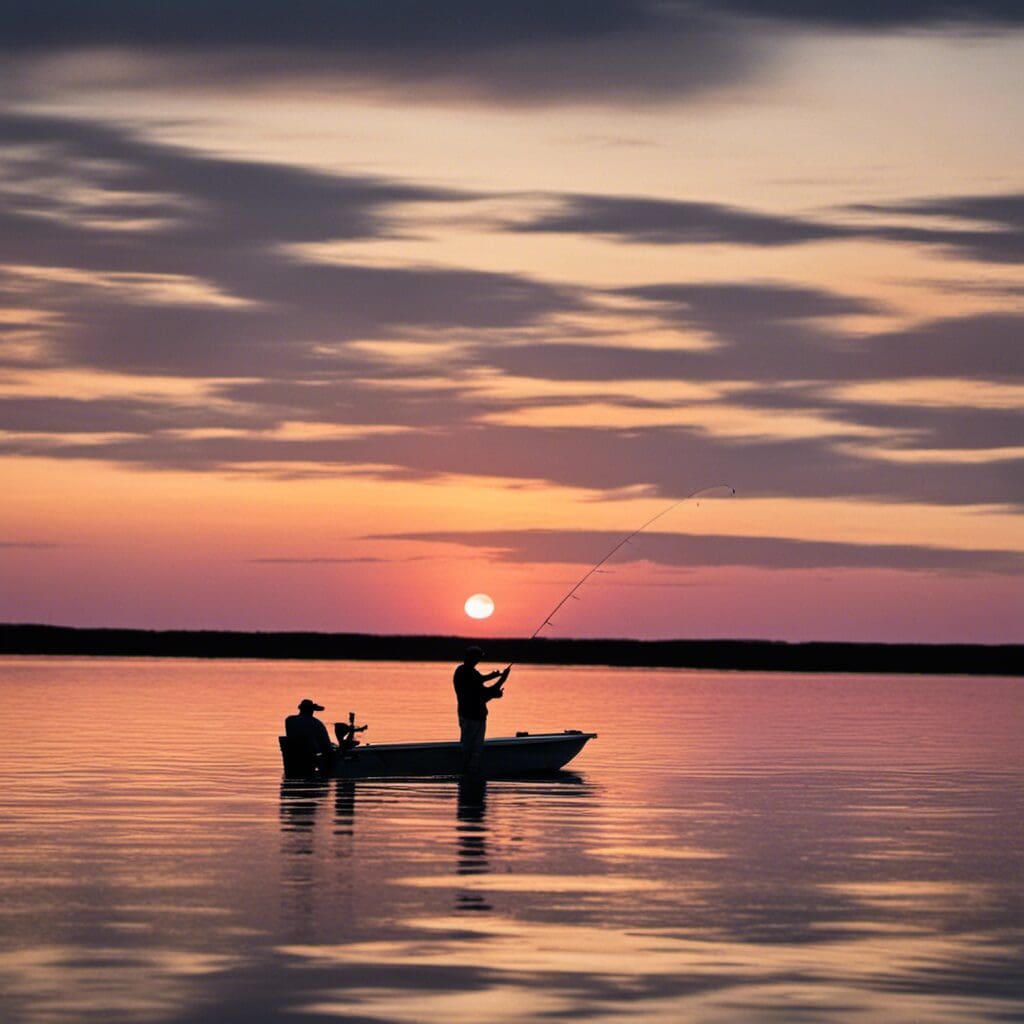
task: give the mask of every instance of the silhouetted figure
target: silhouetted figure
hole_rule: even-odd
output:
[[[457,702],[464,773],[479,773],[486,729],[487,702],[503,697],[502,687],[508,676],[510,667],[484,675],[477,671],[476,666],[484,655],[479,647],[472,646],[466,649],[464,662],[456,668],[453,679]],[[500,680],[490,687],[484,684],[493,679]]]
[[[333,759],[333,751],[328,732],[324,724],[314,716],[314,712],[325,710],[322,706],[307,698],[302,700],[298,706],[299,714],[288,716],[285,720],[285,732],[289,747],[289,756],[297,766],[308,765],[308,775],[318,771],[325,776],[330,775]]]
[[[356,737],[356,733],[363,732],[369,727],[365,724],[356,726],[356,717],[354,712],[350,712],[348,722],[335,722],[334,727],[338,745],[338,753],[342,756],[360,744]]]

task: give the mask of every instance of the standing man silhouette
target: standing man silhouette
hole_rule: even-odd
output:
[[[455,669],[453,681],[456,694],[463,764],[463,772],[470,774],[479,774],[486,730],[487,702],[503,697],[502,688],[509,674],[510,666],[483,676],[476,667],[483,656],[482,648],[471,646],[466,649],[464,662]],[[490,686],[485,685],[488,681],[498,679],[497,683]]]

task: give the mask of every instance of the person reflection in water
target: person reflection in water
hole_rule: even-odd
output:
[[[314,716],[314,712],[325,710],[322,706],[307,698],[302,700],[298,706],[298,714],[289,716],[285,720],[285,729],[286,735],[300,757],[308,758],[309,765],[324,775],[330,775],[333,752],[328,732],[324,724]]]
[[[502,688],[508,677],[510,666],[483,676],[476,667],[483,656],[483,651],[479,647],[471,646],[466,649],[464,662],[456,668],[453,681],[457,699],[457,710],[460,729],[460,741],[462,749],[462,768],[464,773],[479,774],[486,730],[487,702],[503,697]],[[493,678],[499,681],[491,686],[484,685]]]
[[[308,934],[309,922],[315,919],[320,901],[320,894],[316,885],[316,857],[317,817],[322,802],[330,789],[324,782],[309,778],[300,780],[295,778],[282,781],[280,793],[280,823],[283,883],[279,890],[282,903],[283,920],[286,924],[290,935],[294,935],[297,941]]]
[[[478,776],[464,775],[459,781],[456,816],[457,860],[457,874],[463,876],[488,874],[490,870],[488,855],[488,828],[486,818],[486,781]],[[493,907],[484,894],[468,886],[455,891],[455,909],[457,913],[491,911]]]
[[[488,861],[486,813],[486,780],[478,777],[466,776],[459,780],[457,801],[456,824],[458,850],[457,874],[463,875],[488,873],[489,869]]]

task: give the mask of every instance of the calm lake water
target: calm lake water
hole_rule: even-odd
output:
[[[6,1022],[278,1021],[455,1022],[543,1020],[746,1022],[969,1022],[1024,1019],[1024,680],[782,675],[518,667],[491,715],[490,735],[577,728],[599,732],[560,781],[488,783],[482,792],[449,780],[332,782],[323,786],[283,783],[276,737],[283,717],[306,695],[326,705],[327,723],[357,711],[371,741],[452,738],[455,720],[448,665],[277,663],[79,659],[0,659],[0,1019]]]

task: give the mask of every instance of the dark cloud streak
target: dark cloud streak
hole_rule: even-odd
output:
[[[556,208],[526,220],[508,222],[505,229],[527,233],[570,233],[593,234],[636,243],[661,244],[733,244],[760,247],[773,247],[857,236],[857,229],[790,216],[773,215],[715,203],[635,197],[615,197],[599,195],[569,195],[557,198]]]
[[[15,82],[20,65],[59,55],[102,50],[132,54],[142,88],[156,84],[225,89],[263,85],[274,78],[302,82],[332,80],[363,92],[370,90],[421,98],[512,103],[650,101],[699,92],[746,77],[759,63],[760,40],[736,32],[730,21],[697,4],[632,0],[503,0],[484,4],[462,0],[426,4],[411,0],[372,5],[359,0],[307,2],[300,11],[272,4],[243,4],[236,1],[141,5],[125,0],[78,4],[60,0],[39,11],[24,6],[8,17],[0,50],[8,55]],[[132,64],[120,67],[119,84],[123,86]]]
[[[885,221],[849,223],[790,215],[778,215],[715,203],[660,198],[572,194],[548,197],[552,207],[529,218],[506,221],[502,227],[515,232],[591,235],[618,243],[670,245],[698,245],[723,244],[767,248],[833,241],[860,240],[931,247],[961,258],[1009,265],[1024,260],[1024,195],[1012,193],[988,196],[959,196],[886,204],[859,204],[842,211],[885,217]],[[988,222],[989,227],[905,224],[891,221],[897,215]]]
[[[12,10],[6,20],[4,36],[7,45],[29,47],[133,45],[173,46],[300,46],[316,49],[340,47],[386,52],[436,50],[444,53],[509,46],[526,41],[564,41],[660,27],[666,19],[652,3],[634,0],[521,0],[483,4],[476,0],[446,0],[426,5],[418,0],[391,0],[386,4],[368,4],[360,0],[316,0],[303,4],[301,12],[282,5],[244,3],[239,0],[181,0],[174,4],[153,4],[143,8],[132,0],[96,0],[87,6],[69,0],[54,0],[44,8],[22,6]]]
[[[1016,0],[891,0],[885,3],[866,3],[853,0],[823,4],[814,0],[522,0],[444,0],[426,5],[418,0],[391,0],[386,4],[368,4],[360,0],[310,0],[298,10],[281,5],[244,3],[239,0],[180,0],[176,3],[140,5],[132,0],[95,0],[87,5],[68,0],[52,0],[44,6],[18,5],[5,18],[4,44],[11,48],[134,46],[197,47],[265,46],[360,49],[378,53],[453,52],[496,49],[528,43],[588,40],[639,32],[661,33],[700,18],[728,13],[803,24],[869,27],[965,23],[1020,24],[1024,19],[1024,7]]]
[[[749,567],[765,569],[885,569],[909,571],[998,574],[1016,574],[1024,570],[1024,554],[1002,550],[967,550],[918,545],[869,544],[797,540],[767,536],[697,535],[651,532],[638,537],[635,546],[615,558],[619,564],[645,561],[669,567]],[[373,535],[364,539],[442,542],[492,552],[498,560],[517,563],[548,563],[590,565],[621,538],[621,534],[598,531],[525,530],[521,531],[437,532]]]
[[[706,348],[650,349],[591,343],[513,343],[485,353],[489,364],[513,375],[550,380],[606,382],[621,380],[746,381],[754,384],[814,381],[833,383],[940,378],[1016,383],[1024,379],[1024,314],[994,313],[937,320],[899,330],[864,334],[841,334],[833,328],[801,322],[801,307],[805,318],[824,317],[831,303],[833,315],[866,311],[871,306],[839,296],[769,284],[658,286],[626,290],[632,296],[656,299],[656,310],[668,325],[709,334],[715,345]],[[679,302],[664,301],[669,295],[679,296]]]
[[[320,174],[289,166],[227,159],[139,140],[124,130],[54,118],[0,113],[0,146],[22,155],[28,146],[33,159],[12,160],[0,185],[0,263],[101,273],[171,275],[198,280],[238,303],[234,307],[153,299],[140,303],[62,282],[48,294],[40,274],[33,299],[61,318],[60,330],[50,330],[43,362],[136,373],[230,376],[275,376],[312,372],[330,363],[326,348],[415,330],[519,328],[585,305],[580,291],[539,282],[520,275],[458,269],[327,264],[302,259],[287,247],[303,243],[391,237],[395,212],[406,203],[460,203],[474,195],[365,177]],[[95,225],[96,208],[71,205],[53,183],[133,199],[101,204],[106,216],[132,222],[141,196],[148,211],[160,210],[162,221],[143,228]]]
[[[725,0],[717,5],[720,9],[759,18],[822,27],[861,29],[880,29],[917,27],[1016,25],[1024,22],[1024,6],[1017,0],[884,0],[880,2],[865,2],[861,0],[834,0],[825,4],[818,0]]]
[[[808,0],[570,0],[450,0],[429,4],[406,0],[375,4],[359,0],[312,0],[297,7],[226,0],[138,3],[129,0],[55,1],[42,5],[18,4],[6,16],[0,49],[16,72],[17,64],[68,53],[122,51],[145,65],[140,84],[151,86],[162,78],[177,85],[228,88],[263,83],[276,76],[307,80],[325,76],[358,88],[497,103],[656,101],[690,95],[749,78],[777,47],[776,35],[809,27],[837,31],[919,28],[968,29],[1024,23],[1021,4],[1004,0],[964,3],[951,0],[898,0],[892,3],[813,3]],[[131,64],[119,69],[120,86]]]
[[[876,301],[786,282],[657,283],[598,292],[509,274],[451,268],[320,263],[300,256],[296,243],[396,237],[405,204],[460,204],[476,195],[392,181],[221,158],[137,139],[126,130],[22,114],[0,116],[0,142],[11,156],[0,184],[0,262],[39,270],[31,281],[20,271],[0,275],[0,289],[13,304],[41,314],[36,328],[20,313],[10,346],[0,337],[0,364],[27,365],[20,333],[35,330],[44,342],[36,365],[207,380],[211,401],[10,395],[0,401],[5,454],[102,460],[138,467],[239,472],[349,474],[428,479],[453,473],[539,480],[611,493],[628,486],[677,497],[705,479],[736,478],[748,494],[1020,505],[1023,460],[898,462],[917,448],[1010,447],[1020,418],[1008,413],[960,411],[953,415],[851,402],[829,395],[842,382],[938,377],[1013,382],[1024,376],[1024,316],[1000,312],[938,321],[896,331],[851,334],[835,321],[886,312]],[[713,382],[724,397],[708,401],[708,427],[629,428],[606,424],[553,429],[495,424],[492,415],[601,399],[602,385],[624,381]],[[536,341],[571,316],[605,309],[609,302],[708,342],[704,349],[638,349],[594,337],[577,344]],[[794,219],[692,202],[679,205],[679,231],[696,222],[699,234],[750,245],[785,244],[807,235]],[[792,437],[753,423],[746,435],[713,429],[722,406],[744,406],[748,412],[789,408],[825,419],[826,436]],[[1009,232],[1020,217],[1012,201],[921,201],[884,214],[975,217]],[[533,398],[490,398],[476,383],[480,371],[598,387]],[[371,354],[356,341],[426,342],[456,338],[462,345],[441,364]],[[288,422],[378,429],[299,440],[272,435]],[[160,298],[162,274],[206,287],[193,298]],[[624,230],[638,208],[609,201]],[[672,404],[608,396],[607,402],[672,409]],[[880,431],[875,453],[866,449],[864,426]],[[155,291],[139,295],[129,290],[148,276]],[[96,210],[130,226],[95,223]],[[91,207],[73,199],[81,190],[99,199]],[[47,282],[46,267],[75,273]],[[140,208],[156,222],[131,226]],[[130,435],[96,440],[74,434]]]
[[[181,437],[162,435],[70,444],[23,439],[0,442],[0,454],[103,460],[143,468],[225,472],[272,466],[315,467],[315,475],[367,472],[380,478],[428,480],[449,474],[484,475],[515,480],[538,480],[602,492],[641,486],[667,498],[680,498],[704,482],[725,479],[741,484],[747,496],[799,498],[855,498],[884,501],[912,501],[944,505],[1003,504],[1024,508],[1024,457],[977,463],[952,460],[911,464],[877,458],[857,447],[864,440],[852,433],[843,446],[834,438],[720,438],[695,429],[675,427],[618,429],[598,426],[553,428],[475,425],[460,428],[381,433],[335,439],[294,440],[254,436]]]

